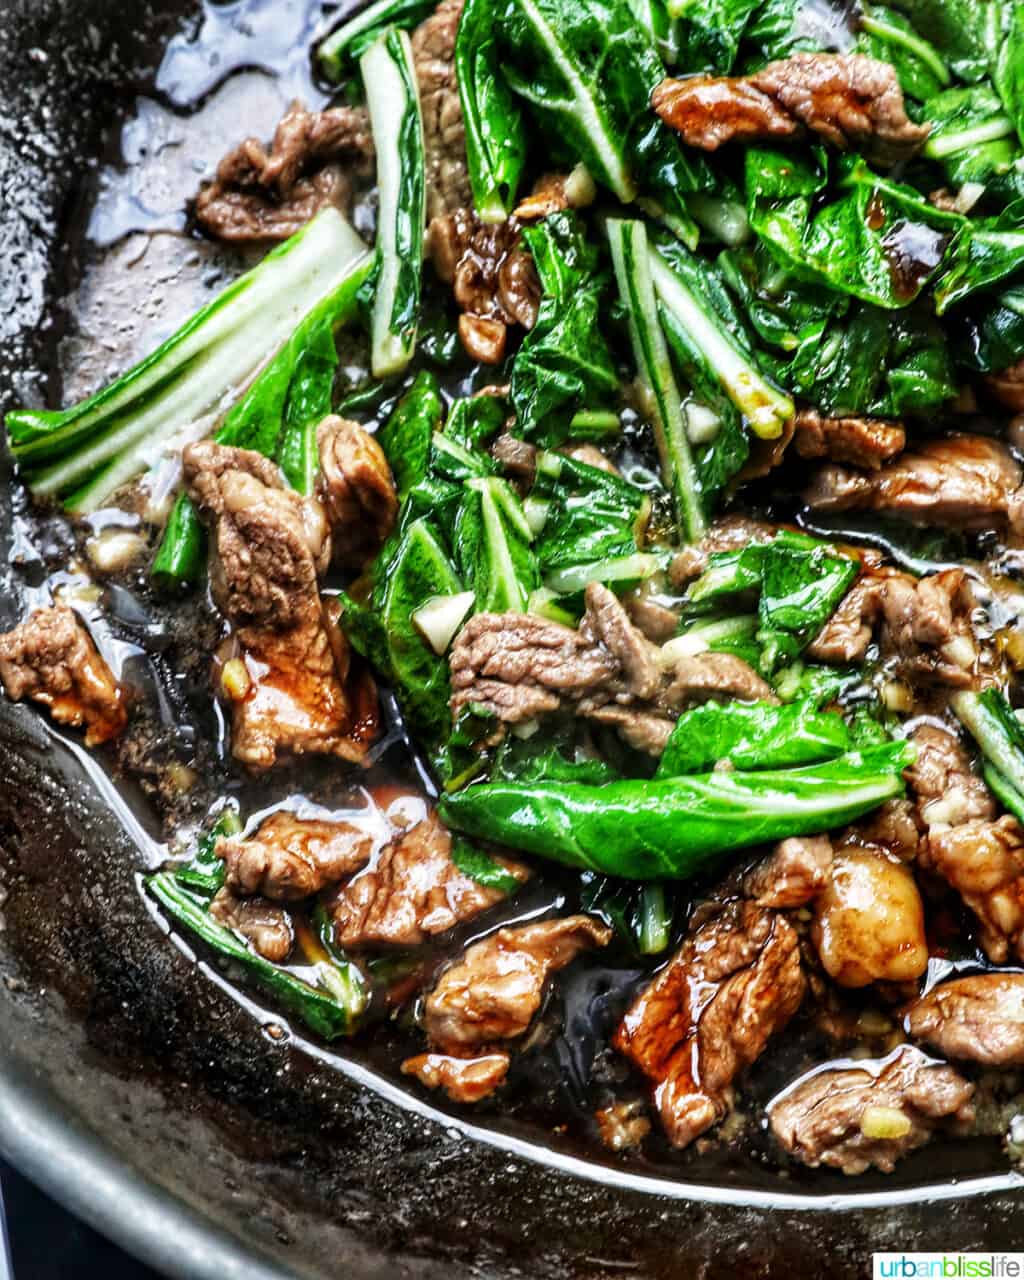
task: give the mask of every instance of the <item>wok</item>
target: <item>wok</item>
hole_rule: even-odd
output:
[[[138,891],[138,875],[154,852],[142,801],[117,794],[79,748],[27,708],[0,703],[0,1152],[57,1199],[169,1276],[265,1279],[289,1276],[544,1277],[783,1275],[802,1265],[836,1278],[869,1274],[872,1250],[1010,1248],[1024,1241],[1024,1194],[994,1144],[952,1146],[913,1165],[913,1173],[862,1185],[829,1174],[790,1186],[776,1172],[695,1174],[614,1162],[521,1123],[443,1113],[371,1066],[355,1045],[330,1054],[296,1036],[280,1044],[261,1032],[257,1011],[166,937]],[[126,5],[105,0],[0,0],[0,406],[61,395],[55,354],[68,317],[63,301],[79,279],[73,248],[98,157],[108,156],[139,92],[160,99],[152,77],[170,38],[186,51],[205,17],[194,5]],[[260,63],[259,33],[296,31],[320,6],[301,0],[210,3],[204,21],[218,25],[235,66]],[[0,486],[1,623],[8,626],[23,610],[25,589],[37,584],[17,531],[27,508],[4,474]],[[36,537],[61,539],[60,525],[41,523]],[[253,127],[236,119],[221,145]]]

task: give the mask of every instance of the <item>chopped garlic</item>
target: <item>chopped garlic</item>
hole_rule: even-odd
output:
[[[221,676],[221,685],[224,693],[231,701],[241,701],[247,696],[252,682],[247,668],[243,660],[239,658],[232,658],[225,663]]]
[[[861,1118],[860,1126],[862,1134],[867,1138],[881,1140],[895,1140],[906,1136],[911,1132],[911,1119],[900,1108],[878,1105],[866,1107]]]

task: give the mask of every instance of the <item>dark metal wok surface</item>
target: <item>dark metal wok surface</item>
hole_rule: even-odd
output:
[[[781,1275],[796,1265],[830,1276],[870,1275],[870,1254],[877,1249],[1011,1248],[1024,1241],[1024,1198],[994,1146],[970,1145],[916,1163],[910,1176],[857,1187],[831,1176],[790,1188],[777,1174],[711,1172],[702,1186],[664,1180],[665,1171],[598,1163],[520,1123],[480,1125],[433,1110],[375,1071],[356,1048],[339,1061],[296,1038],[282,1045],[262,1034],[253,1012],[165,937],[137,891],[147,838],[144,806],[123,801],[82,754],[31,712],[0,701],[0,1150],[62,1201],[170,1275],[197,1277],[458,1275],[556,1277]],[[282,94],[306,86],[305,44],[320,7],[305,0],[232,0],[207,7],[28,0],[0,0],[0,405],[60,395],[56,351],[67,324],[69,293],[92,318],[83,358],[110,359],[119,346],[119,309],[140,299],[92,297],[76,253],[86,209],[101,195],[91,234],[114,239],[125,227],[144,226],[158,238],[177,227],[174,182],[104,200],[96,164],[115,153],[122,124],[145,110],[167,114],[185,94],[205,112],[208,95],[231,68],[249,68],[245,101],[220,98],[215,114],[216,145],[273,122]],[[0,566],[22,558],[19,502],[0,476]],[[9,568],[0,597],[0,625],[20,614],[22,588],[34,585],[32,560]],[[163,172],[192,161],[171,133],[160,142]],[[257,67],[269,49],[286,82],[275,89]],[[132,158],[142,171],[153,165],[152,130]],[[144,286],[159,304],[161,256]]]

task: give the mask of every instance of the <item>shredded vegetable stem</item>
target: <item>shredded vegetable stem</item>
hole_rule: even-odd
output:
[[[420,298],[425,214],[425,169],[423,129],[410,40],[406,33],[392,28],[386,32],[359,58],[376,148],[379,197],[376,277],[371,330],[371,366],[374,377],[386,377],[403,372],[414,355]]]
[[[645,226],[641,221],[609,218],[606,223],[618,290],[628,313],[630,334],[641,387],[655,428],[665,484],[673,495],[682,535],[689,541],[697,541],[705,531],[706,523],[701,503],[699,483],[687,435],[681,399],[672,369],[666,340],[660,324],[656,294],[651,274],[649,244]]]

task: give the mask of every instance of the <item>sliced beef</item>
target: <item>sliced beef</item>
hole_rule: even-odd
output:
[[[332,205],[346,212],[351,196],[350,182],[335,161],[367,160],[373,153],[373,140],[366,109],[344,106],[311,113],[298,101],[292,103],[276,130],[269,152],[258,139],[249,138],[222,159],[214,180],[202,188],[195,201],[194,215],[202,229],[217,238],[236,242],[285,240],[294,234],[325,206]]]
[[[949,1066],[934,1063],[918,1050],[906,1046],[886,1060],[862,1062],[858,1067],[816,1072],[776,1099],[769,1108],[771,1130],[784,1149],[809,1167],[829,1166],[852,1176],[873,1167],[888,1174],[902,1156],[926,1143],[937,1129],[962,1133],[973,1123],[972,1085]]]
[[[999,965],[1008,961],[1024,962],[1024,831],[1014,817],[1005,816],[994,822],[973,819],[951,828],[933,827],[922,843],[918,861],[921,867],[940,876],[957,892],[979,920],[981,943],[990,960]]]
[[[823,969],[841,987],[860,988],[875,982],[907,982],[922,976],[928,965],[928,951],[923,904],[913,874],[906,864],[882,849],[847,845],[837,848],[827,874],[827,884],[815,900],[811,936]]]
[[[520,1037],[527,1030],[539,1008],[548,976],[569,965],[579,954],[608,944],[613,931],[589,916],[579,915],[524,926],[503,928],[470,947],[459,961],[445,971],[426,1001],[423,1021],[433,1046],[460,1056],[470,1055],[495,1042]]]
[[[747,902],[733,902],[697,928],[629,1009],[612,1043],[655,1084],[655,1098],[669,1141],[682,1148],[723,1118],[730,1105],[733,1079],[759,1056],[771,1036],[787,1024],[802,1000],[806,983],[801,972],[798,936],[783,915]]]
[[[983,779],[974,771],[968,754],[960,740],[952,733],[938,726],[925,723],[916,728],[912,739],[917,751],[916,759],[905,774],[921,825],[926,828],[933,825],[958,826],[973,819],[995,819],[997,806]]]
[[[336,563],[360,569],[377,551],[394,528],[398,509],[398,501],[393,477],[386,457],[376,438],[352,421],[331,414],[316,428],[320,466],[317,490],[327,512],[331,528],[333,555]]]
[[[504,1081],[511,1063],[508,1051],[500,1050],[468,1058],[433,1052],[424,1053],[405,1060],[401,1066],[402,1074],[415,1076],[426,1088],[443,1090],[452,1101],[465,1104],[474,1103],[493,1093]]]
[[[568,174],[551,173],[542,175],[535,183],[531,194],[522,200],[514,211],[514,216],[521,221],[537,221],[564,210],[583,208],[592,204],[596,195],[596,186],[585,166],[579,165]]]
[[[814,660],[837,663],[863,662],[876,631],[883,658],[897,658],[897,672],[912,683],[939,684],[963,688],[975,684],[978,649],[971,622],[975,601],[968,576],[962,569],[948,569],[918,580],[897,570],[872,566],[857,579],[837,609],[806,652]]]
[[[680,616],[666,597],[659,598],[659,592],[646,583],[624,594],[622,600],[631,621],[651,642],[662,645],[675,636],[679,628]]]
[[[918,822],[915,804],[906,797],[887,801],[867,817],[859,820],[841,834],[841,842],[845,844],[858,844],[881,848],[886,850],[901,861],[913,862],[917,855],[921,836],[921,829]]]
[[[450,657],[453,714],[469,703],[485,707],[505,723],[522,723],[569,706],[580,714],[615,726],[636,748],[660,755],[679,711],[693,703],[730,698],[777,700],[769,685],[747,664],[732,654],[705,653],[668,658],[634,626],[616,596],[596,582],[585,589],[586,611],[577,630],[527,614],[479,614],[470,619],[455,641]]]
[[[472,208],[465,143],[465,131],[454,65],[455,43],[464,0],[443,0],[436,10],[412,32],[411,43],[422,112],[426,163],[426,210],[428,221],[460,208]]]
[[[908,119],[897,74],[891,65],[859,54],[798,53],[745,77],[693,77],[665,80],[655,89],[651,103],[657,113],[681,134],[685,144],[711,151],[731,141],[748,142],[799,137],[808,130],[839,148],[859,150],[876,163],[890,166],[913,155],[924,143],[929,129]]]
[[[793,444],[798,455],[805,459],[827,458],[833,461],[864,469],[876,470],[903,451],[906,443],[906,434],[902,425],[878,419],[852,417],[834,418],[821,416],[814,409],[802,409],[795,415]]]
[[[507,476],[523,483],[524,487],[532,486],[535,477],[538,448],[534,445],[504,432],[495,439],[491,449],[492,457],[498,462]]]
[[[988,529],[996,525],[1016,526],[1020,519],[1021,470],[1004,445],[982,436],[956,435],[924,443],[870,474],[838,465],[823,466],[803,495],[810,508],[820,511],[871,510],[930,525],[966,529]]]
[[[1007,368],[985,377],[985,383],[997,400],[1014,414],[1024,413],[1024,357]]]
[[[808,905],[823,891],[828,883],[833,854],[832,843],[827,835],[805,837],[791,837],[778,843],[769,855],[752,869],[743,880],[743,893],[760,906],[779,909],[795,909]]]
[[[381,851],[367,868],[346,881],[326,903],[339,945],[346,948],[385,946],[414,946],[469,920],[507,897],[503,890],[487,887],[459,870],[452,859],[452,839],[447,829],[432,812]],[[530,874],[526,867],[505,857],[496,859],[500,867],[521,884]]]
[[[434,217],[428,227],[427,248],[439,279],[451,286],[460,312],[459,335],[469,355],[484,364],[498,364],[504,356],[508,325],[518,324],[529,330],[535,324],[540,298],[540,286],[532,258],[523,246],[519,224],[514,217],[498,224],[482,224],[470,205]]]
[[[12,631],[0,636],[0,677],[9,698],[16,702],[27,697],[47,707],[56,722],[85,729],[85,745],[92,747],[116,738],[126,727],[127,715],[124,692],[96,648],[83,622],[73,609],[62,605],[38,609]]]
[[[924,1042],[946,1056],[980,1063],[988,1067],[1024,1066],[1024,973],[986,973],[942,983],[909,1005],[905,1011],[905,1026],[908,1036]]]
[[[294,941],[292,926],[288,913],[279,906],[260,897],[238,898],[225,885],[210,902],[209,913],[217,922],[237,932],[247,939],[259,955],[274,963],[283,963],[291,953]]]
[[[251,836],[220,837],[215,848],[216,854],[226,863],[226,886],[236,894],[247,895],[259,894],[279,902],[293,901],[307,897],[339,881],[365,865],[388,837],[382,823],[374,823],[372,810],[368,810],[366,821],[348,821],[301,817],[281,809],[266,819]]]
[[[323,505],[285,488],[277,468],[259,454],[206,441],[188,446],[183,455],[186,488],[212,530],[211,588],[218,606],[234,627],[215,660],[215,676],[233,711],[232,753],[252,770],[270,769],[282,755],[332,754],[351,761],[362,760],[378,729],[376,691],[367,673],[354,673],[350,679],[347,641],[338,624],[336,602],[322,602],[317,579],[330,559],[330,539]]]

